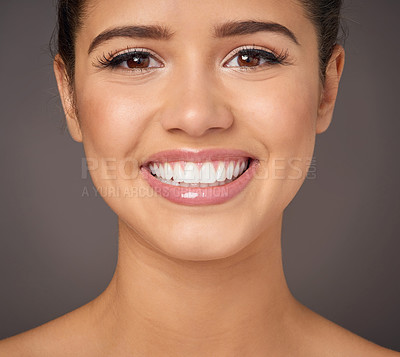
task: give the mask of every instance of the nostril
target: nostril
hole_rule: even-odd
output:
[[[210,133],[217,133],[229,129],[232,125],[234,121],[233,115],[228,106],[221,102],[210,98],[210,96],[202,99],[200,95],[194,95],[190,98],[184,97],[177,101],[169,102],[164,109],[160,108],[160,113],[159,120],[164,130],[176,135],[185,133],[187,135],[193,137],[201,137]]]

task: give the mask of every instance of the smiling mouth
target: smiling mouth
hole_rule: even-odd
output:
[[[225,185],[238,179],[249,167],[252,160],[251,158],[241,158],[219,161],[208,161],[200,162],[182,161],[160,162],[150,162],[148,168],[153,176],[159,181],[172,186],[189,187],[212,187]]]

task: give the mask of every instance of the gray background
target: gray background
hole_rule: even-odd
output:
[[[363,0],[347,0],[344,13],[351,34],[346,44],[347,60],[333,123],[328,132],[318,137],[316,151],[316,179],[308,179],[295,199],[288,208],[284,219],[283,242],[284,265],[290,289],[299,300],[325,317],[364,337],[389,348],[400,350],[400,327],[399,191],[400,175],[398,155],[400,146],[399,75],[400,56],[398,43],[400,0],[367,1]],[[0,8],[0,102],[1,127],[0,132],[0,198],[0,338],[8,337],[51,320],[88,302],[103,291],[111,279],[116,262],[117,242],[117,217],[93,191],[90,179],[81,179],[81,160],[84,156],[81,144],[74,143],[62,129],[63,114],[60,109],[47,43],[55,23],[55,11],[52,0],[1,1]],[[89,189],[90,197],[81,197],[85,186]]]

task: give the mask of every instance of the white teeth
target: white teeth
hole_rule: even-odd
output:
[[[160,164],[159,166],[160,176],[164,178],[165,178],[165,176],[163,164]]]
[[[214,183],[216,180],[216,175],[214,166],[211,162],[207,162],[203,164],[200,170],[200,176],[201,180],[200,183]]]
[[[239,174],[242,174],[245,169],[246,164],[244,163],[246,162],[242,162],[240,166],[240,169]]]
[[[224,162],[220,161],[218,166],[216,174],[216,178],[218,182],[222,182],[226,180],[226,173],[225,166]]]
[[[168,181],[169,180],[173,177],[174,172],[170,164],[169,163],[165,163],[164,166],[164,171],[165,177]]]
[[[242,174],[247,166],[247,160],[240,160],[230,161],[206,162],[200,163],[177,161],[178,162],[153,163],[148,166],[152,174],[156,176],[160,181],[171,184],[186,187],[203,187],[223,185],[232,181]]]
[[[237,177],[239,174],[240,167],[240,163],[238,162],[235,167],[233,174],[234,177]]]
[[[226,176],[228,180],[229,178],[229,181],[232,177],[234,169],[234,163],[232,162],[230,162],[227,169]]]
[[[156,165],[155,163],[154,168],[156,172],[156,175],[160,177],[161,177],[161,174],[159,168],[157,164]]]
[[[174,166],[174,171],[173,178],[175,182],[183,182],[184,180],[184,171],[182,169],[180,164],[179,163],[175,165]]]
[[[198,183],[200,182],[199,177],[199,171],[198,167],[195,163],[189,162],[187,163],[186,163],[184,171],[184,182],[187,183]]]

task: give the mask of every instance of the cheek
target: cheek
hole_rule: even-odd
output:
[[[256,194],[262,197],[269,197],[268,204],[265,203],[265,209],[271,212],[281,212],[293,198],[307,176],[308,168],[312,161],[315,139],[315,128],[317,116],[319,93],[319,81],[318,74],[313,77],[299,71],[298,75],[280,76],[261,83],[249,83],[247,88],[242,88],[241,95],[235,98],[235,115],[241,119],[241,126],[251,132],[247,135],[256,143],[261,143],[264,147],[263,152],[265,156],[260,159],[261,164],[256,177],[260,185]],[[255,202],[258,197],[254,196]]]
[[[149,115],[148,100],[146,100],[147,93],[137,93],[137,89],[119,85],[102,84],[95,82],[92,83],[88,82],[82,87],[77,89],[77,96],[79,100],[77,103],[78,111],[84,137],[85,150],[89,151],[93,154],[104,157],[112,157],[118,159],[124,157],[127,152],[131,152],[140,143],[146,128],[147,119]]]
[[[243,93],[235,99],[237,116],[245,119],[247,125],[251,127],[253,136],[266,146],[268,156],[279,155],[286,157],[292,155],[308,155],[313,147],[315,136],[315,128],[318,104],[318,80],[304,80],[301,76],[297,79],[281,77],[257,84],[249,84],[249,88],[244,88]]]

